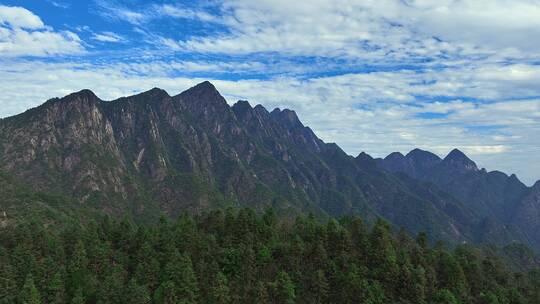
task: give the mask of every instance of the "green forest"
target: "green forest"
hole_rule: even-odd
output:
[[[184,214],[174,220],[163,217],[155,225],[137,224],[127,219],[115,220],[105,216],[100,220],[46,227],[33,220],[0,228],[0,303],[36,304],[41,303],[130,303],[134,304],[205,303],[419,303],[538,304],[540,297],[540,271],[513,272],[499,258],[482,253],[479,249],[466,245],[447,249],[441,242],[431,246],[424,233],[412,237],[404,231],[396,231],[382,219],[368,226],[360,218],[350,217],[322,222],[312,216],[300,216],[293,220],[279,219],[271,209],[259,215],[250,209],[226,209],[206,212],[198,215]]]

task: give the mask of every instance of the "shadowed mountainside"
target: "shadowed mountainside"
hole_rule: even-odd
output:
[[[443,160],[428,152],[416,150],[405,156],[393,153],[383,160],[375,160],[364,152],[355,158],[347,154],[335,144],[321,141],[309,127],[303,125],[294,111],[276,109],[270,112],[260,105],[253,107],[246,101],[239,101],[231,107],[210,82],[204,82],[174,97],[157,88],[140,94],[105,102],[88,90],[50,100],[38,107],[16,116],[0,120],[0,168],[36,189],[62,193],[82,206],[116,214],[130,214],[142,219],[155,219],[162,211],[173,216],[184,210],[194,212],[227,205],[246,206],[261,210],[271,206],[280,212],[291,216],[303,212],[312,212],[319,216],[340,216],[357,213],[369,221],[380,215],[396,226],[403,226],[412,232],[427,231],[431,237],[454,242],[488,242],[506,244],[516,240],[538,248],[540,241],[538,220],[540,187],[527,188],[514,176],[508,177],[502,173],[478,170],[472,161],[456,149]]]

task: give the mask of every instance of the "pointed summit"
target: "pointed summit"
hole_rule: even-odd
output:
[[[213,92],[217,92],[217,90],[216,88],[212,83],[208,81],[204,81],[187,90],[190,91],[190,90],[197,91],[202,91]]]
[[[417,161],[423,162],[427,161],[432,162],[440,161],[441,159],[435,154],[431,152],[419,149],[420,148],[416,148],[412,150],[405,156],[410,159],[411,159],[416,162],[419,162]]]
[[[195,107],[200,109],[191,109],[194,110],[200,110],[203,108],[209,108],[209,107],[222,110],[229,107],[225,99],[220,94],[215,87],[215,86],[208,81],[204,81],[175,96],[173,98],[177,100],[181,100],[188,105],[189,108]]]
[[[224,99],[217,90],[213,84],[208,81],[203,82],[198,84],[190,88],[174,97],[179,97],[184,98],[190,96],[196,99],[200,99],[202,98],[206,99],[211,98],[215,98]]]
[[[456,148],[451,151],[444,159],[445,163],[454,165],[463,169],[477,171],[478,169],[475,163],[475,162],[470,159],[462,152],[458,149]]]
[[[252,115],[253,109],[248,101],[244,100],[238,100],[232,107],[233,112],[234,112],[237,117],[237,118],[242,119],[246,118],[251,115]]]
[[[244,109],[250,109],[252,108],[250,104],[247,100],[238,100],[233,106],[233,108]]]
[[[388,160],[400,160],[404,158],[404,155],[400,152],[392,152],[383,159]]]
[[[366,152],[362,151],[356,158],[359,159],[374,160],[373,157],[366,153]]]
[[[445,160],[463,160],[470,161],[470,160],[463,152],[456,148],[449,152],[449,153],[445,158]]]
[[[299,119],[295,111],[293,111],[288,109],[280,110],[278,107],[271,112],[271,116],[282,124],[287,126],[290,128],[304,127],[304,126]]]
[[[76,99],[95,100],[99,100],[99,99],[95,94],[94,92],[88,89],[84,89],[79,91],[68,95],[62,98],[62,100],[66,100],[67,101]]]
[[[155,87],[147,91],[142,92],[133,96],[128,97],[125,99],[133,99],[137,100],[138,99],[142,99],[149,100],[147,99],[154,100],[162,100],[165,98],[171,97],[170,96],[165,90]]]

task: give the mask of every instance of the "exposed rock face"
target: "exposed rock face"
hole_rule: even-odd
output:
[[[270,112],[260,105],[253,107],[246,101],[239,101],[231,107],[210,82],[204,82],[176,96],[169,96],[165,91],[156,88],[140,94],[111,101],[103,101],[87,90],[49,101],[39,107],[0,121],[0,167],[38,189],[52,190],[67,194],[83,204],[113,213],[127,212],[140,216],[157,216],[163,211],[173,215],[183,210],[198,211],[211,207],[231,204],[249,206],[258,209],[273,206],[282,212],[291,215],[307,211],[322,215],[340,216],[355,213],[370,219],[381,215],[397,226],[404,226],[413,232],[428,231],[432,237],[455,242],[488,240],[503,243],[522,236],[501,224],[496,215],[494,221],[486,221],[487,217],[506,208],[506,199],[492,205],[483,195],[472,203],[466,200],[479,187],[475,176],[487,176],[515,193],[527,191],[517,179],[506,179],[477,169],[475,164],[457,150],[443,160],[430,152],[415,150],[405,156],[396,153],[383,160],[375,160],[364,152],[355,158],[348,155],[336,145],[325,143],[317,137],[311,129],[303,125],[294,111],[277,109]],[[462,187],[452,181],[473,175],[464,196],[455,195],[453,185]],[[488,210],[483,213],[476,211],[483,203]]]

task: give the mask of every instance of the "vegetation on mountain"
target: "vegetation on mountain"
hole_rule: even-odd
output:
[[[370,229],[359,217],[347,217],[322,223],[311,216],[300,216],[293,220],[279,219],[271,208],[259,216],[251,209],[220,209],[196,215],[183,214],[173,221],[163,216],[156,225],[136,224],[128,220],[116,220],[106,217],[83,224],[72,222],[60,228],[47,228],[33,221],[5,227],[0,229],[0,303],[256,303],[524,303],[536,304],[540,296],[540,271],[511,272],[497,256],[482,253],[466,244],[451,250],[439,243],[432,247],[428,245],[426,234],[420,234],[414,239],[402,230],[394,234],[387,222],[378,219]]]
[[[414,152],[411,158],[417,166],[412,174],[386,166],[364,153],[356,157],[349,156],[335,144],[323,142],[288,109],[268,111],[261,105],[253,107],[246,101],[239,101],[230,107],[212,84],[204,82],[174,97],[157,88],[140,94],[104,102],[88,90],[53,99],[22,114],[0,120],[0,169],[13,179],[39,193],[53,193],[64,202],[61,209],[46,199],[32,200],[15,208],[17,214],[48,212],[57,217],[78,209],[117,216],[129,215],[141,222],[155,222],[163,212],[174,218],[183,211],[198,213],[204,210],[229,206],[244,206],[259,211],[272,207],[278,214],[292,218],[299,214],[313,212],[317,218],[340,217],[353,214],[361,216],[369,224],[379,218],[387,219],[394,227],[405,227],[414,234],[425,230],[431,240],[440,239],[452,244],[469,243],[492,243],[501,246],[517,241],[538,250],[540,243],[540,191],[527,188],[515,178],[480,171],[462,152],[456,151],[447,159],[441,161],[437,156]],[[0,200],[0,210],[15,215],[12,202]]]

